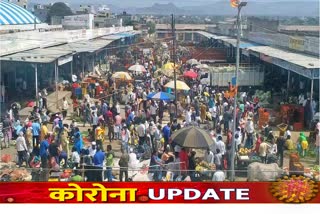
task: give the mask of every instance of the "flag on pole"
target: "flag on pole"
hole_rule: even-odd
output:
[[[238,7],[239,4],[239,0],[230,0],[230,3],[231,7],[235,7],[234,8]]]

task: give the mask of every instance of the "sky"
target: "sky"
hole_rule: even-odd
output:
[[[151,6],[155,3],[173,3],[178,6],[185,6],[204,5],[209,4],[218,1],[224,1],[222,0],[29,0],[30,2],[35,3],[44,3],[61,1],[67,3],[76,4],[87,3],[102,4],[111,4],[116,6],[127,7],[144,7]],[[248,2],[254,2],[252,1],[261,2],[265,2],[296,1],[317,1],[315,0],[245,0]],[[223,0],[226,1],[230,1],[228,0]]]

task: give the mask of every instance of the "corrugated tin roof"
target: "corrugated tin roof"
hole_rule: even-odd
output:
[[[52,49],[59,50],[68,50],[70,51],[79,53],[84,52],[94,52],[105,47],[115,40],[95,39],[97,40],[91,40],[84,42],[79,42],[69,43],[67,44],[54,47],[50,48]]]
[[[72,51],[68,50],[60,50],[54,49],[57,47],[52,47],[54,48],[40,48],[22,52],[6,56],[0,58],[0,60],[9,61],[29,62],[32,63],[50,63],[54,61],[60,57],[72,54]]]
[[[247,49],[257,52],[276,58],[298,65],[305,68],[311,69],[320,68],[320,64],[319,57],[316,57],[304,54],[295,53],[280,49],[267,46],[258,46],[254,47],[250,47]]]

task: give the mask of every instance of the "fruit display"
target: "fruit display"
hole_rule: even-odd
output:
[[[206,161],[202,161],[197,165],[195,170],[201,172],[205,171],[206,170],[212,170],[212,171],[216,170],[216,168],[215,164],[207,163]]]
[[[237,153],[241,156],[248,156],[251,152],[252,151],[246,148],[240,148],[239,152]]]

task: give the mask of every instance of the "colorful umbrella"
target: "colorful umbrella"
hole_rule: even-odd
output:
[[[161,100],[165,101],[174,100],[175,98],[174,96],[168,93],[164,92],[154,92],[150,93],[147,97],[148,99]]]
[[[136,72],[139,73],[145,73],[146,72],[146,68],[145,70],[144,66],[137,64],[131,66],[127,69],[130,71]]]
[[[177,80],[176,82],[176,86],[177,90],[190,90],[189,86],[184,82]],[[170,88],[174,89],[174,81],[172,81],[168,82],[165,86],[166,88]]]
[[[192,70],[188,70],[190,71],[186,71],[183,75],[184,77],[193,79],[197,78],[198,74]]]
[[[121,72],[117,72],[112,75],[112,78],[115,79],[132,80],[132,77],[128,74],[130,73],[124,72],[119,71]]]

